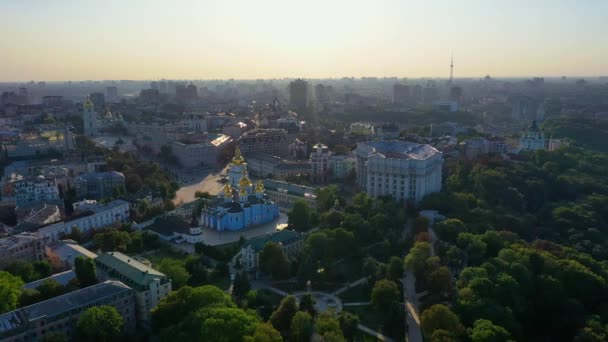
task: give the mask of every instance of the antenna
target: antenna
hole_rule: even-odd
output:
[[[453,66],[454,68],[453,59],[453,49],[452,52],[451,56],[450,71],[450,78],[449,83],[452,84],[453,80]]]

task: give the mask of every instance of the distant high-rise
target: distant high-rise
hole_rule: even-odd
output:
[[[95,106],[91,99],[87,98],[83,105],[83,115],[84,131],[84,135],[90,137],[98,135],[97,128],[97,115],[95,111]]]
[[[19,88],[19,95],[21,104],[27,105],[28,103],[29,105],[29,96],[28,89],[24,87],[20,87],[22,88]]]
[[[106,87],[106,98],[109,103],[113,103],[117,101],[118,99],[118,94],[117,87],[113,86],[109,86],[111,87]]]
[[[177,85],[176,90],[176,97],[178,101],[183,102],[188,102],[190,103],[195,101],[198,97],[198,91],[196,86],[191,83],[187,86],[181,85]]]
[[[462,88],[458,86],[453,86],[451,87],[450,88],[450,100],[458,102],[461,102],[462,98],[463,92]]]
[[[450,73],[449,84],[451,85],[453,82],[453,69],[454,65],[453,60],[453,51],[452,53],[450,65]]]
[[[102,110],[105,106],[105,95],[101,92],[90,93],[90,101],[93,102],[94,106],[99,109]]]
[[[294,81],[290,82],[290,104],[292,108],[302,111],[307,109],[309,101],[309,86],[308,82],[307,82],[302,79],[297,79]]]
[[[392,102],[396,104],[403,104],[408,102],[410,97],[410,87],[406,85],[402,84],[394,84],[393,89],[393,97]]]

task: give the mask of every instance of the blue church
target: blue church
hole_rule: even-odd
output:
[[[229,166],[229,181],[218,195],[215,200],[202,209],[200,220],[201,226],[215,229],[219,231],[237,231],[252,226],[268,223],[279,217],[279,207],[265,194],[265,190],[261,180],[254,186],[247,174],[247,164],[242,156],[239,148],[237,147],[235,152],[235,156]]]

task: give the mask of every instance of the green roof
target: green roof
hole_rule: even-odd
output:
[[[132,286],[146,286],[156,279],[164,280],[169,278],[166,275],[126,255],[119,252],[108,252],[100,255],[95,259],[95,264],[112,277],[118,276],[119,280],[127,282],[128,285],[133,284]]]
[[[268,242],[279,243],[284,245],[288,245],[297,241],[303,239],[303,235],[294,231],[288,230],[282,230],[274,233],[254,238],[248,241],[245,247],[250,246],[257,252],[260,252]]]

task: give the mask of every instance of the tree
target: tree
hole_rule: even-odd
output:
[[[430,257],[431,253],[431,248],[429,243],[419,241],[421,242],[416,242],[405,258],[405,266],[412,271],[418,276],[423,272],[426,264],[426,260]]]
[[[389,262],[388,271],[388,275],[391,279],[396,280],[397,280],[403,277],[404,271],[404,263],[402,259],[398,257],[395,256],[390,258]]]
[[[381,311],[390,305],[399,298],[400,294],[398,287],[396,283],[390,280],[383,279],[376,282],[372,290],[371,299],[372,304],[379,310]]]
[[[430,222],[428,218],[424,216],[419,216],[414,219],[413,226],[414,232],[415,234],[423,232],[427,232],[430,224]]]
[[[216,341],[221,342],[242,341],[244,336],[253,335],[259,322],[254,312],[247,312],[241,309],[230,307],[210,307],[202,309],[196,313],[194,318],[196,323],[196,328],[201,328],[194,331],[193,338],[187,339],[193,341]],[[200,336],[197,334],[200,330]]]
[[[92,259],[87,257],[79,256],[75,260],[75,270],[76,276],[82,288],[93,285],[93,284],[97,283],[97,279],[96,275],[95,264]]]
[[[302,311],[308,312],[312,317],[316,316],[317,312],[315,308],[315,301],[311,294],[305,294],[301,297],[299,305],[299,310]]]
[[[154,329],[158,331],[182,321],[190,314],[203,307],[209,307],[213,306],[222,307],[235,307],[230,296],[215,286],[206,285],[194,288],[187,286],[183,287],[176,291],[171,292],[168,296],[162,299],[157,307],[152,310],[152,325]]]
[[[44,278],[49,277],[52,273],[52,266],[49,261],[45,260],[41,260],[39,261],[35,261],[32,263],[34,270],[34,271],[38,278]]]
[[[113,251],[126,252],[128,248],[132,241],[129,233],[125,231],[121,231],[113,228],[96,234],[94,238],[95,243],[98,247],[104,251]]]
[[[278,308],[274,311],[270,317],[269,321],[275,329],[281,332],[282,335],[286,336],[288,333],[290,327],[291,321],[295,315],[298,311],[298,308],[295,297],[290,295],[283,298]]]
[[[349,341],[353,341],[358,331],[358,326],[360,322],[359,317],[347,311],[343,311],[339,314],[338,318],[340,326],[345,338]]]
[[[8,272],[4,271],[0,271],[0,314],[9,311],[14,310],[17,306],[21,292],[21,289],[24,283],[19,277],[13,275]]]
[[[324,340],[339,341],[345,341],[344,337],[341,330],[339,322],[332,314],[326,312],[321,314],[320,314],[315,323],[316,333],[324,337]]]
[[[340,201],[338,194],[338,188],[334,185],[329,185],[331,186],[320,188],[318,189],[316,194],[317,196],[317,207],[320,212],[326,212],[334,206],[336,200]]]
[[[480,319],[475,321],[473,328],[470,334],[470,337],[473,342],[504,342],[511,341],[510,335],[507,330],[500,326],[493,324],[492,321],[484,319]]]
[[[167,275],[172,281],[172,288],[176,290],[186,285],[187,285],[190,275],[185,268],[182,262],[178,260],[172,259],[165,259],[161,261],[159,267],[159,271]]]
[[[289,262],[286,257],[280,245],[276,243],[272,242],[268,242],[264,247],[259,256],[259,261],[260,267],[262,271],[272,275],[273,279],[282,279],[288,275],[289,271]]]
[[[291,340],[298,342],[309,342],[313,331],[313,320],[310,314],[303,311],[298,311],[292,319],[290,326]]]
[[[464,329],[457,315],[452,312],[448,307],[442,304],[434,304],[423,312],[421,318],[421,327],[423,334],[429,338],[433,335],[433,332],[439,329],[447,331],[457,336],[461,335]]]
[[[30,282],[39,278],[35,271],[32,263],[21,260],[17,260],[8,264],[4,269],[8,272],[15,276],[20,277],[25,283]]]
[[[434,294],[439,295],[445,295],[451,293],[452,289],[452,278],[448,268],[443,266],[435,270],[430,273],[427,280],[427,286],[429,291]]]
[[[77,325],[79,334],[86,339],[92,341],[113,341],[120,336],[124,325],[123,318],[114,306],[100,306],[98,307],[92,307],[88,309],[79,317]]]
[[[455,243],[457,238],[458,234],[462,232],[467,232],[466,226],[464,224],[461,220],[452,218],[450,218],[436,224],[435,229],[442,240],[450,242]]]
[[[237,272],[234,279],[233,288],[233,293],[234,297],[240,300],[244,298],[251,288],[249,277],[245,272]]]
[[[299,232],[306,232],[312,228],[311,219],[311,211],[307,203],[303,200],[297,200],[288,214],[288,222],[289,228]]]
[[[264,323],[258,323],[256,326],[255,331],[251,339],[247,339],[244,341],[259,342],[282,342],[283,340],[279,332],[273,328],[270,324]]]

